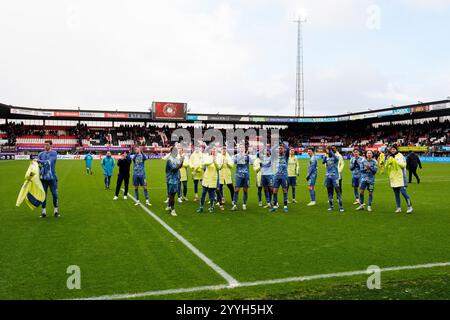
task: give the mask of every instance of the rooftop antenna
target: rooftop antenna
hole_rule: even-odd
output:
[[[303,35],[302,24],[307,22],[307,19],[302,14],[298,14],[296,20],[294,21],[297,25],[297,58],[296,81],[296,117],[304,117],[305,113],[304,94],[304,70],[303,47]]]

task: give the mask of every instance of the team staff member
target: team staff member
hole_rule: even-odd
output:
[[[124,183],[124,199],[126,200],[128,195],[128,191],[130,174],[131,159],[126,151],[121,156],[117,163],[119,170],[116,188],[115,193],[115,197],[112,199],[117,201],[120,190],[122,183]]]
[[[112,158],[111,153],[109,150],[106,155],[107,156],[102,159],[102,166],[104,174],[104,176],[105,190],[109,190],[110,188],[111,179],[115,165],[115,161],[113,157]]]
[[[86,154],[84,158],[86,169],[86,174],[91,175],[93,174],[92,167],[93,157],[91,153],[90,152]]]
[[[36,160],[40,165],[40,177],[46,196],[44,201],[42,204],[42,209],[41,218],[45,218],[47,216],[46,212],[47,196],[47,191],[49,187],[52,194],[54,210],[54,217],[58,218],[60,215],[58,209],[59,205],[58,192],[58,188],[57,184],[58,180],[56,174],[56,170],[57,152],[52,149],[52,140],[47,140],[44,147],[45,151],[40,152]]]
[[[406,167],[408,171],[409,175],[409,183],[412,183],[412,178],[413,174],[416,179],[418,184],[420,184],[420,178],[417,173],[417,170],[418,166],[421,170],[422,168],[422,164],[420,158],[414,152],[410,152],[407,157],[406,160],[407,165]]]
[[[408,206],[407,213],[410,214],[413,212],[413,209],[411,201],[406,189],[407,185],[406,174],[405,170],[406,166],[406,161],[403,155],[397,151],[399,150],[395,145],[390,148],[391,155],[388,157],[386,165],[386,170],[389,176],[390,184],[394,191],[397,208],[395,212],[400,213],[402,212],[401,205],[401,201],[400,194],[403,196]]]

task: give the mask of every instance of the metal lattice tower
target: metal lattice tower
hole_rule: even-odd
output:
[[[304,93],[304,71],[303,48],[303,35],[302,24],[306,22],[306,19],[299,18],[293,22],[297,23],[298,28],[297,37],[297,59],[296,82],[296,116],[304,116],[305,112]]]

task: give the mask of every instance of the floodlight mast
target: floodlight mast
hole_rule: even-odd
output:
[[[297,58],[296,81],[296,110],[295,115],[302,118],[305,114],[305,105],[304,92],[305,94],[304,85],[304,70],[303,47],[303,35],[302,24],[308,21],[304,18],[300,17],[294,21],[297,25],[298,30],[297,31]]]

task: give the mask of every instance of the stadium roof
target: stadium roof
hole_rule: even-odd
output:
[[[213,122],[272,123],[283,124],[306,123],[332,123],[344,121],[369,120],[372,122],[399,120],[405,118],[423,118],[450,115],[450,100],[440,100],[431,102],[373,110],[362,112],[325,116],[297,117],[284,116],[220,114],[207,114],[187,113],[184,120],[166,118],[164,121],[177,122]],[[163,120],[153,118],[152,112],[118,111],[83,110],[79,108],[66,109],[33,108],[8,105],[0,103],[0,117],[4,119],[49,119],[72,120],[118,121],[143,122],[162,122]]]

